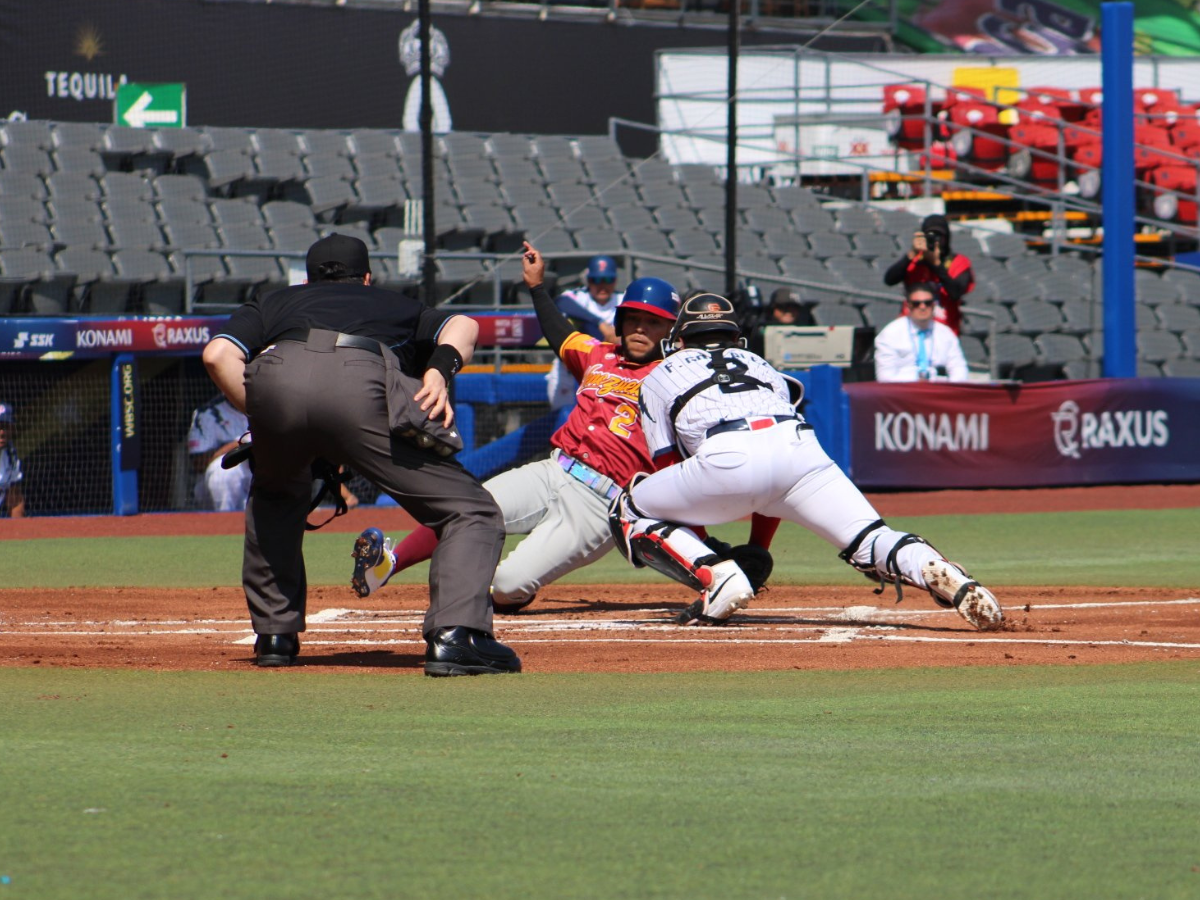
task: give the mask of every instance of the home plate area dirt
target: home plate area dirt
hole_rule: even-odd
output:
[[[733,671],[975,665],[1078,664],[1200,658],[1200,597],[1181,589],[1110,587],[1041,587],[990,585],[1007,613],[1005,630],[979,634],[954,612],[940,609],[925,592],[909,589],[899,604],[892,588],[877,596],[865,579],[860,586],[772,586],[723,628],[685,628],[672,625],[672,616],[693,598],[683,587],[665,582],[643,585],[551,585],[521,614],[496,617],[496,636],[518,650],[527,672],[640,672]],[[240,588],[0,590],[0,665],[252,671],[253,641]],[[422,620],[429,592],[422,586],[396,585],[363,601],[347,587],[310,587],[307,628],[295,671],[372,670],[420,675],[423,659]],[[1197,486],[1142,486],[1137,488],[887,495],[871,498],[884,515],[963,511],[1003,511],[1004,504],[1028,513],[1039,509],[1158,508],[1200,505]],[[240,516],[207,515],[113,519],[115,533],[163,533],[165,518],[176,534],[240,528]],[[407,528],[394,510],[382,522],[379,510],[353,510],[337,527],[351,533],[369,524]],[[25,527],[5,537],[36,537],[41,522],[6,522]],[[69,521],[56,519],[53,536],[72,530]],[[93,518],[80,527],[93,536],[100,524]]]

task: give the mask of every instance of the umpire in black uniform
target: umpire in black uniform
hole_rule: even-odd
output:
[[[245,303],[206,347],[202,357],[210,376],[234,406],[247,413],[253,438],[254,475],[246,511],[243,582],[256,639],[257,666],[290,666],[299,651],[298,632],[305,630],[306,579],[302,543],[312,487],[311,465],[316,459],[351,467],[393,497],[417,521],[433,529],[440,539],[430,569],[430,605],[424,621],[426,675],[455,675],[521,671],[517,654],[493,638],[489,585],[503,546],[504,524],[498,506],[477,479],[455,462],[394,434],[397,412],[405,409],[450,428],[453,417],[447,382],[473,353],[479,326],[470,318],[426,308],[419,301],[371,286],[367,246],[356,238],[334,234],[314,243],[306,257],[308,281]],[[408,397],[396,372],[410,376]]]

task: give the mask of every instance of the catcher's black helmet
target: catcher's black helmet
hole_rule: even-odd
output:
[[[664,353],[678,349],[681,340],[693,346],[702,345],[706,342],[696,336],[705,333],[712,333],[714,340],[721,336],[736,343],[742,331],[733,305],[728,299],[715,294],[704,293],[684,300],[674,326],[664,342]]]

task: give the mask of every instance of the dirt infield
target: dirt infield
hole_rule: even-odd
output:
[[[523,614],[497,618],[497,634],[520,652],[528,672],[831,669],[919,666],[1058,664],[1068,665],[1200,657],[1200,597],[1173,589],[994,586],[1010,621],[1002,633],[978,634],[953,612],[939,609],[924,592],[909,590],[899,605],[892,590],[876,596],[865,581],[862,586],[778,586],[762,594],[725,628],[680,628],[670,624],[670,614],[692,598],[682,587],[665,583],[641,586],[553,585]],[[253,642],[240,589],[126,589],[0,590],[0,666],[128,667],[171,670],[249,670]],[[307,632],[303,636],[299,670],[361,669],[420,674],[422,658],[421,622],[428,591],[418,586],[396,586],[364,602],[343,586],[310,589]],[[1200,505],[1200,486],[1156,486],[872,495],[879,512],[892,516],[944,513],[1188,507]],[[0,524],[0,538],[237,533],[241,528],[241,515],[202,514],[7,521]],[[373,509],[353,511],[330,527],[353,534],[372,523],[391,529],[406,527],[401,511]]]

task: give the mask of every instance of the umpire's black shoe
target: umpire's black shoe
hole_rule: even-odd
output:
[[[498,642],[491,633],[463,626],[440,628],[428,637],[424,671],[427,676],[445,676],[515,673],[521,671],[520,659],[511,648]]]
[[[255,643],[255,664],[260,667],[283,667],[292,665],[301,648],[297,633],[285,633],[287,634],[259,635]]]

